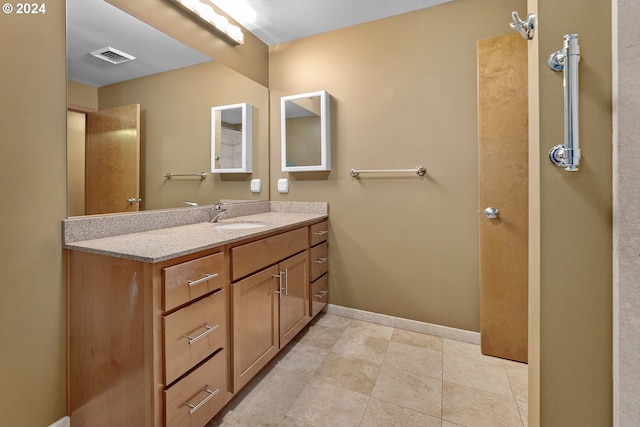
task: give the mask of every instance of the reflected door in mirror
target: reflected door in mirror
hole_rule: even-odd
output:
[[[85,119],[84,127],[78,127],[74,144],[69,146],[68,152],[69,174],[69,212],[71,216],[139,211],[140,196],[140,107],[138,103],[78,115],[80,120]],[[77,120],[78,114],[68,116]]]
[[[330,162],[330,127],[329,94],[325,91],[289,96],[281,98],[282,170],[291,172],[302,171],[326,171],[331,169]]]

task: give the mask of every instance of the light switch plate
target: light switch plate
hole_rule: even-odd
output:
[[[260,193],[261,191],[261,179],[252,179],[250,183],[250,186],[251,192],[256,193]]]
[[[289,189],[289,184],[288,179],[279,179],[277,184],[278,192],[281,193],[288,193]]]

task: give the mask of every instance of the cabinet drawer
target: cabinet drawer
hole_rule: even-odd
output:
[[[321,311],[328,302],[328,274],[325,274],[312,283],[310,286],[311,316],[314,317]]]
[[[169,384],[215,351],[224,346],[226,342],[226,291],[222,289],[217,292],[205,298],[175,312],[167,316],[163,316],[164,347],[165,365],[165,384]]]
[[[222,252],[169,267],[163,269],[163,281],[164,285],[163,302],[163,311],[170,310],[178,306],[208,293],[222,287],[225,283],[224,270],[224,254]]]
[[[225,350],[222,350],[198,368],[165,391],[165,426],[180,427],[184,426],[195,427],[205,426],[218,411],[226,404],[228,399],[226,363],[227,357]]]
[[[309,245],[312,246],[327,240],[328,236],[328,221],[324,221],[319,223],[311,225],[309,228]]]
[[[231,250],[232,266],[232,281],[236,280],[282,260],[307,248],[308,242],[307,227],[301,228],[232,248]]]
[[[313,281],[323,274],[328,271],[328,243],[326,242],[313,247],[310,250],[310,281]]]

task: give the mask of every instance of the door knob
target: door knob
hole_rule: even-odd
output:
[[[132,198],[127,199],[127,203],[130,204],[139,203],[143,200],[140,198],[136,198],[132,197]]]
[[[484,210],[484,214],[487,218],[491,219],[495,219],[499,217],[499,210],[496,208],[492,207],[488,207]]]

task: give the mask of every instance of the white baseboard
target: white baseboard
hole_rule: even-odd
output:
[[[328,304],[323,311],[329,314],[370,322],[386,326],[437,336],[463,342],[475,344],[480,344],[480,333],[412,320],[381,314],[330,304]]]
[[[67,416],[64,417],[50,425],[49,427],[70,427],[70,418]]]

